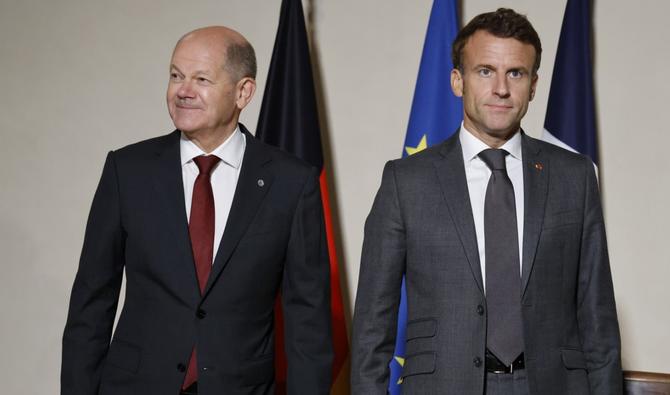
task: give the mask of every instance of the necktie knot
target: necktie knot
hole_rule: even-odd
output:
[[[506,170],[505,158],[509,153],[502,149],[487,149],[480,152],[479,156],[492,171],[497,170]]]
[[[214,167],[221,159],[214,155],[206,155],[208,156],[201,155],[193,159],[199,170],[200,174],[209,175]]]

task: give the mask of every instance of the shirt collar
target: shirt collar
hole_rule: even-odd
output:
[[[241,132],[238,125],[233,132],[222,144],[212,151],[209,155],[214,155],[220,158],[222,162],[236,169],[241,165],[246,145],[246,141],[245,137]],[[197,156],[208,155],[182,132],[180,142],[180,148],[181,162],[182,166],[191,161]]]
[[[462,147],[464,160],[468,162],[474,159],[481,151],[491,148],[465,128],[464,124],[462,123],[459,135],[459,139]],[[521,135],[520,131],[517,131],[512,138],[511,138],[502,146],[499,148],[503,149],[516,159],[521,160],[522,155],[521,154],[522,150],[521,145]]]

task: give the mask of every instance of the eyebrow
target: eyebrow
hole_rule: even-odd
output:
[[[210,74],[210,72],[203,70],[196,70],[194,74],[195,75],[204,75],[209,76]],[[175,65],[174,64],[170,64],[170,68],[171,70],[174,69],[180,73],[184,75],[186,74]]]
[[[494,70],[498,70],[497,69],[495,66],[488,64],[478,64],[474,66],[473,69],[474,70],[481,68],[486,68]]]
[[[478,64],[473,67],[473,70],[476,70],[480,68],[487,68],[498,72],[498,68],[492,65],[488,64]],[[527,69],[523,66],[518,66],[516,67],[512,67],[507,69],[506,72],[513,71],[520,71],[525,73],[529,73],[529,70]]]

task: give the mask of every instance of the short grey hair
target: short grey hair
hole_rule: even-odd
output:
[[[224,68],[236,82],[244,78],[249,78],[256,79],[257,67],[255,52],[252,46],[248,41],[244,40],[245,41],[231,42],[227,45],[225,56]]]

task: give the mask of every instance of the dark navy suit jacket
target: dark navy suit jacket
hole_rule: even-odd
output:
[[[82,254],[72,292],[68,317],[63,338],[61,389],[62,395],[129,394],[178,394],[192,348],[197,344],[200,394],[274,394],[274,335],[273,316],[276,297],[281,291],[285,326],[285,342],[288,364],[288,392],[292,394],[328,394],[330,385],[332,352],[330,330],[329,267],[317,170],[302,161],[258,141],[242,127],[247,143],[240,175],[229,217],[204,294],[200,295],[192,256],[185,208],[179,145],[180,131],[145,141],[109,153],[90,213]],[[127,282],[123,308],[112,338],[112,331],[124,270]]]

